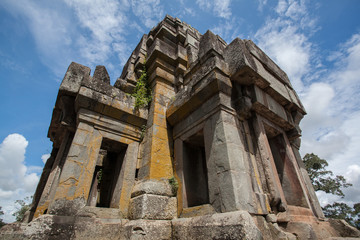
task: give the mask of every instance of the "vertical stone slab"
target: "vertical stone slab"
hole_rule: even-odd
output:
[[[78,125],[78,126],[66,160],[60,177],[58,186],[53,200],[50,205],[49,210],[50,214],[63,215],[74,215],[81,207],[85,206],[87,200],[91,185],[94,171],[102,141],[102,137],[98,130],[94,129],[91,125],[81,122]]]
[[[66,132],[61,144],[53,165],[45,186],[43,190],[42,194],[38,203],[33,217],[36,218],[43,214],[48,209],[49,205],[52,200],[54,196],[54,194],[58,185],[58,181],[61,173],[64,158],[66,158],[67,153],[69,149],[69,147],[71,143],[73,134]]]
[[[245,151],[243,143],[240,138],[239,131],[237,124],[236,119],[233,115],[221,110],[206,121],[204,129],[205,145],[208,173],[210,202],[218,212],[226,212],[238,210],[244,210],[255,213],[255,205],[249,170],[249,165],[245,156]]]
[[[247,152],[250,163],[251,162],[250,167],[252,174],[251,176],[253,189],[255,193],[257,200],[257,213],[260,214],[268,214],[271,210],[267,195],[264,192],[262,186],[260,173],[258,167],[259,167],[256,160],[255,153],[256,153],[253,141],[252,140],[252,136],[248,121],[246,119],[245,121],[241,123],[244,133],[243,131],[244,137],[244,141],[246,141],[247,147]]]
[[[286,150],[286,155],[288,156],[290,164],[289,163],[290,166],[289,167],[293,168],[293,171],[297,174],[295,174],[293,182],[295,183],[298,182],[300,186],[299,185],[300,189],[297,190],[301,193],[298,198],[302,198],[304,207],[310,208],[310,204],[306,189],[305,184],[301,175],[299,167],[293,151],[289,141],[286,135],[287,134],[283,134],[284,142],[285,140]]]
[[[287,207],[287,206],[284,194],[282,190],[280,181],[278,177],[274,177],[277,175],[277,172],[273,157],[272,156],[271,150],[266,134],[265,129],[260,116],[256,115],[254,122],[253,120],[253,125],[257,140],[259,151],[264,167],[264,171],[266,180],[270,195],[270,203],[271,207],[280,207],[283,212]],[[282,206],[278,206],[279,203]]]
[[[178,190],[177,194],[178,198],[178,216],[182,212],[183,206],[187,206],[186,190],[185,189],[183,167],[183,160],[182,162],[183,156],[183,141],[179,138],[175,140],[174,145],[174,155],[175,173],[175,177],[178,183]]]
[[[58,152],[59,148],[55,148],[53,147],[50,157],[48,158],[46,162],[42,173],[38,184],[34,195],[33,197],[32,206],[29,211],[29,215],[26,216],[23,220],[23,222],[27,222],[31,221],[33,217],[40,200],[42,196],[42,194],[46,185],[54,163]]]
[[[135,174],[137,162],[137,158],[139,147],[139,142],[133,142],[128,145],[123,161],[120,174],[114,191],[110,207],[113,208],[119,208],[121,214],[125,219],[128,215],[129,203],[131,196],[132,189],[134,185],[135,179]]]
[[[304,182],[305,186],[307,190],[307,193],[309,196],[310,205],[315,216],[319,218],[324,219],[325,217],[323,213],[317,197],[310,179],[307,171],[305,167],[299,152],[299,146],[292,142],[291,146],[295,157],[300,170],[300,173]]]
[[[175,94],[173,88],[167,84],[156,80],[155,84],[153,88],[153,99],[151,105],[147,127],[149,132],[144,152],[149,151],[150,154],[144,155],[145,159],[144,164],[140,170],[140,177],[143,179],[168,179],[173,176],[173,172],[170,148],[170,142],[171,140],[168,133],[168,129],[166,119],[166,113],[167,105],[171,97]]]

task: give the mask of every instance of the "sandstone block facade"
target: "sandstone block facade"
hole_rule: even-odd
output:
[[[326,221],[299,153],[301,132],[299,123],[306,113],[286,74],[258,47],[250,40],[236,38],[229,45],[219,36],[209,31],[202,35],[196,29],[176,18],[167,16],[147,34],[143,36],[124,67],[122,74],[112,87],[105,66],[97,66],[91,77],[89,68],[76,63],[71,63],[60,86],[48,134],[53,144],[53,150],[45,166],[27,219],[22,223],[11,224],[1,229],[1,237],[5,239],[229,239],[325,239],[333,237],[360,237],[360,232],[340,221]],[[147,107],[136,107],[136,100],[132,94],[145,68],[153,99]]]

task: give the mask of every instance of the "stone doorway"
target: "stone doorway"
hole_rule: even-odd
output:
[[[265,125],[266,133],[270,147],[273,158],[275,163],[277,175],[280,181],[283,193],[284,193],[285,199],[288,205],[303,207],[308,207],[300,182],[297,175],[296,170],[291,160],[288,152],[290,148],[287,144],[282,133],[277,131],[276,130]]]
[[[92,183],[88,199],[87,205],[89,206],[111,208],[117,208],[118,204],[113,200],[119,198],[120,190],[115,186],[121,186],[121,181],[120,174],[124,159],[125,154],[127,149],[127,145],[114,141],[107,139],[103,139],[96,166],[94,171]]]
[[[184,203],[184,207],[192,207],[207,204],[209,203],[208,179],[207,170],[204,141],[204,136],[203,131],[199,131],[199,132],[193,135],[183,142],[183,163],[184,185],[184,194],[186,197]]]

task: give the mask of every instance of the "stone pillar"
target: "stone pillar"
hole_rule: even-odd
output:
[[[205,122],[204,130],[205,146],[208,174],[209,195],[210,201],[214,208],[219,212],[226,212],[238,210],[244,210],[255,214],[256,205],[254,199],[250,176],[249,164],[245,154],[244,144],[241,139],[237,119],[234,115],[223,110],[222,109]]]
[[[174,90],[169,83],[165,83],[162,79],[155,79],[153,82],[151,107],[149,113],[149,118],[147,124],[147,134],[145,138],[143,158],[140,165],[139,176],[140,181],[135,185],[131,196],[129,217],[132,219],[171,219],[176,217],[176,199],[173,195],[171,187],[168,180],[173,177],[173,172],[171,152],[171,136],[168,132],[168,127],[166,119],[166,113],[167,105],[174,94]]]
[[[62,169],[63,165],[68,153],[73,138],[73,134],[67,131],[65,134],[57,154],[50,173],[47,179],[47,181],[44,187],[40,198],[37,204],[35,212],[33,218],[36,218],[46,212],[48,208],[51,201],[52,201],[57,188],[59,179]]]
[[[269,198],[271,207],[274,208],[278,208],[277,210],[281,211],[285,211],[287,208],[287,206],[284,194],[281,188],[281,184],[279,178],[274,176],[277,172],[273,157],[272,158],[271,150],[266,134],[264,126],[257,113],[253,123],[253,125],[257,140],[259,151],[264,167],[264,171],[269,193],[270,194]]]
[[[54,198],[49,207],[49,213],[57,215],[75,215],[78,210],[86,204],[92,181],[94,171],[102,141],[102,137],[98,130],[94,129],[93,126],[83,122],[79,122],[78,126],[68,154],[61,174]]]
[[[147,126],[147,139],[145,145],[143,163],[140,170],[139,177],[142,179],[154,179],[158,180],[163,179],[168,179],[173,176],[173,172],[170,147],[171,136],[168,132],[166,117],[166,113],[167,105],[171,98],[175,93],[173,87],[162,81],[155,79],[155,83],[152,89],[153,95]]]

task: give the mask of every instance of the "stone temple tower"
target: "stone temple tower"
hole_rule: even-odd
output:
[[[286,74],[257,46],[250,40],[235,39],[229,44],[209,30],[203,36],[195,29],[176,18],[167,15],[161,22],[142,38],[125,65],[121,75],[112,87],[106,68],[98,65],[91,77],[89,68],[76,63],[71,63],[60,86],[48,134],[53,144],[51,156],[47,161],[34,197],[32,206],[23,223],[12,224],[3,229],[0,235],[10,239],[225,239],[326,239],[331,237],[360,236],[358,232],[344,222],[325,219],[299,153],[301,131],[298,124],[306,113]],[[145,68],[152,99],[148,107],[137,107],[133,93]]]

